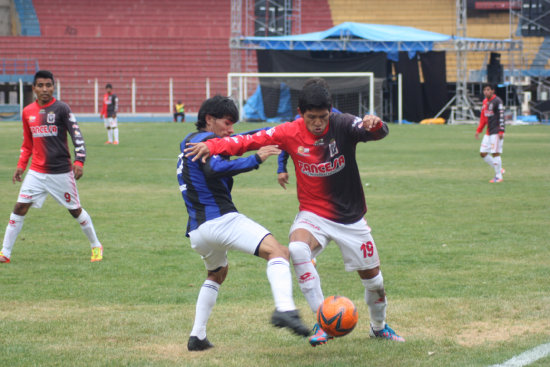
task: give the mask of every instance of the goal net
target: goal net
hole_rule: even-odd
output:
[[[228,89],[228,95],[232,97],[238,105],[241,121],[292,121],[297,114],[298,96],[305,82],[311,78],[323,78],[329,85],[333,101],[333,107],[340,111],[358,116],[362,116],[367,113],[375,113],[375,80],[372,72],[349,72],[343,73],[336,72],[332,73],[229,73],[227,77]]]

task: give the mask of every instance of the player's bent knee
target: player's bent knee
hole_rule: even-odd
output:
[[[21,216],[25,216],[32,204],[33,203],[23,203],[17,202],[14,207],[13,212],[15,214]]]
[[[283,246],[269,233],[262,241],[259,245],[256,251],[256,255],[265,259],[268,260],[279,257],[281,257],[288,261],[289,257],[289,251],[287,247]]]
[[[375,277],[368,279],[362,279],[362,282],[367,290],[372,291],[384,290],[384,285],[383,278],[381,270]]]
[[[217,268],[217,269],[210,271],[208,271],[208,274],[207,279],[215,282],[221,285],[224,281],[227,275],[228,271],[228,265],[225,265],[227,266]]]
[[[294,241],[289,244],[289,248],[290,256],[294,264],[304,262],[311,261],[311,250],[308,244],[304,242],[298,241]]]

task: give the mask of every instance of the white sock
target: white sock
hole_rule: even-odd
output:
[[[118,142],[119,140],[119,133],[118,128],[115,128],[113,129],[114,133],[114,141]]]
[[[501,173],[502,167],[502,163],[501,156],[495,156],[497,157],[493,157],[493,165],[495,172],[495,177],[499,179],[502,179],[502,171]]]
[[[382,273],[380,271],[379,274],[373,278],[369,279],[362,279],[362,282],[365,288],[365,300],[369,308],[371,323],[373,329],[377,331],[381,330],[385,327],[386,313],[387,301],[384,290]]]
[[[295,272],[301,290],[312,311],[315,313],[324,300],[319,274],[311,261],[311,250],[307,244],[303,242],[296,241],[289,244],[289,249]]]
[[[80,225],[82,230],[87,237],[90,243],[92,248],[102,246],[98,239],[93,225],[92,220],[88,213],[82,208],[81,214],[76,219]]]
[[[22,229],[25,216],[21,216],[11,213],[8,225],[7,225],[3,242],[2,252],[5,257],[10,258],[13,246],[19,233]]]
[[[212,310],[215,305],[219,291],[220,284],[206,279],[202,286],[197,299],[195,318],[193,328],[190,334],[192,336],[196,336],[203,341],[206,337],[206,326]]]
[[[483,159],[486,163],[492,167],[493,167],[493,162],[494,164],[493,157],[491,155],[487,154]]]
[[[109,142],[113,142],[113,130],[111,129],[107,129],[108,136],[108,140]]]
[[[292,277],[289,262],[282,257],[272,259],[267,262],[267,276],[270,283],[276,309],[283,312],[286,311],[295,310],[296,307],[292,297]]]

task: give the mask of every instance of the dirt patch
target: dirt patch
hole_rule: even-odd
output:
[[[511,340],[513,337],[530,334],[535,330],[542,332],[547,332],[550,330],[540,329],[540,323],[534,323],[536,322],[516,324],[511,322],[506,325],[495,325],[494,323],[486,322],[474,322],[467,325],[461,333],[457,335],[457,340],[460,345],[467,347],[477,346],[482,344],[506,341]]]

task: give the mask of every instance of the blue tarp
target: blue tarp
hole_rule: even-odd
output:
[[[290,90],[287,85],[281,82],[280,89],[279,102],[276,117],[270,118],[266,117],[264,110],[263,98],[262,97],[261,87],[258,86],[254,94],[248,99],[243,107],[243,118],[249,121],[261,121],[274,122],[291,121],[293,114],[291,108],[291,99]]]
[[[324,31],[296,35],[265,37],[246,37],[242,40],[242,44],[264,49],[289,50],[311,50],[315,51],[342,50],[354,52],[388,52],[388,58],[397,61],[397,52],[406,50],[411,58],[418,52],[432,51],[434,42],[445,42],[450,41],[454,38],[449,35],[427,31],[411,27],[391,25],[345,22]]]

